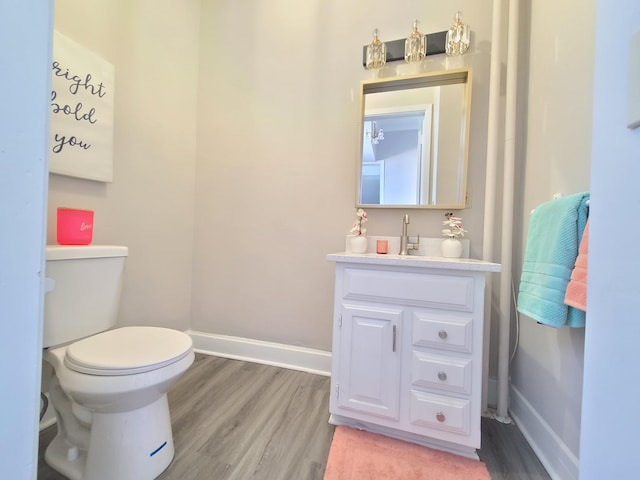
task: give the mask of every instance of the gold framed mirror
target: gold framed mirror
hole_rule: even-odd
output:
[[[358,207],[456,209],[465,208],[469,141],[472,73],[470,68],[466,68],[360,82],[360,130],[356,203]]]

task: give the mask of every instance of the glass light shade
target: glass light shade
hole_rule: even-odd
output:
[[[380,41],[378,37],[378,30],[374,28],[373,35],[373,39],[371,43],[367,46],[366,53],[366,69],[376,69],[384,67],[386,60],[386,44]]]
[[[454,19],[455,19],[454,24],[448,31],[446,37],[445,50],[447,55],[452,56],[464,54],[468,49],[470,44],[470,30],[469,26],[462,23],[461,18],[461,12],[456,12]]]
[[[420,33],[418,29],[418,22],[416,19],[413,23],[413,29],[409,37],[405,41],[405,60],[409,63],[419,62],[425,57],[426,51],[426,36]]]
[[[377,145],[382,140],[384,140],[384,133],[382,129],[378,129],[376,123],[372,121],[371,140],[372,144],[376,144]]]

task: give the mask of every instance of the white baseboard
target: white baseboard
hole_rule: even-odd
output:
[[[196,352],[217,356],[303,371],[320,375],[330,376],[331,368],[331,352],[263,341],[239,337],[219,335],[190,330],[186,332],[192,338]]]
[[[543,465],[553,480],[579,480],[579,459],[573,454],[562,440],[550,427],[536,410],[516,388],[511,385],[510,406],[510,414]]]

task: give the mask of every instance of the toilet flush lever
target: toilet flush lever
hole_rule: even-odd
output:
[[[55,288],[55,281],[54,279],[49,277],[45,277],[44,284],[45,294],[51,291]]]

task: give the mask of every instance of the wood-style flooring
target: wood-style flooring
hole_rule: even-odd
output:
[[[170,391],[169,396],[176,454],[171,464],[158,480],[322,480],[334,429],[328,422],[330,379],[322,376],[264,365],[197,354],[195,362]],[[484,417],[482,425],[482,447],[478,456],[485,462],[493,480],[545,480],[549,477],[515,425],[506,425]],[[52,470],[43,460],[44,450],[56,434],[56,426],[41,431],[38,480],[64,480],[63,476]]]

